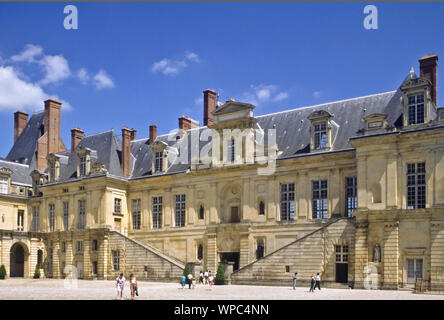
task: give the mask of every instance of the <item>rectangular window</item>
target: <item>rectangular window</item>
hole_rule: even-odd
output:
[[[65,253],[66,251],[66,242],[62,242],[61,245],[61,249],[62,253]]]
[[[162,197],[160,196],[158,197],[153,197],[152,200],[152,210],[153,228],[161,228],[162,226]]]
[[[234,162],[235,160],[235,139],[230,139],[232,140],[228,141],[227,156],[227,160],[230,162]]]
[[[346,177],[346,216],[351,217],[353,211],[355,211],[357,207],[357,178],[355,177]]]
[[[38,232],[39,230],[39,224],[40,226],[39,217],[39,207],[32,207],[32,229],[34,232]]]
[[[346,245],[342,246],[340,245],[336,245],[335,247],[336,263],[348,263],[348,246]]]
[[[0,177],[0,194],[8,194],[8,189],[9,179],[4,177]]]
[[[421,163],[415,163],[407,164],[407,209],[425,208],[426,200],[426,192],[425,169],[425,163],[423,162]]]
[[[99,240],[96,239],[92,240],[92,251],[98,251],[98,241]]]
[[[24,229],[24,210],[18,210],[17,215],[17,230],[19,231],[23,231]]]
[[[163,170],[163,152],[156,152],[155,155],[155,172],[162,172]]]
[[[281,221],[295,220],[294,219],[294,183],[291,183],[287,184],[281,184],[281,197],[280,201]]]
[[[85,200],[79,200],[78,203],[79,217],[78,228],[80,229],[84,229],[86,225],[86,209]]]
[[[183,195],[176,195],[175,212],[175,226],[178,227],[184,227],[185,225],[185,194],[181,194]]]
[[[312,219],[327,219],[327,211],[328,207],[327,202],[327,180],[322,180],[318,181],[312,181]]]
[[[85,176],[86,174],[86,156],[82,156],[84,157],[80,157],[80,163],[79,168],[80,176]]]
[[[114,198],[114,213],[121,213],[121,199],[119,198]]]
[[[92,268],[93,275],[97,275],[98,273],[98,263],[97,261],[93,261]]]
[[[55,163],[51,162],[49,167],[49,171],[50,181],[55,181]]]
[[[315,149],[322,149],[326,148],[327,138],[326,123],[320,123],[322,124],[318,124],[314,125],[314,139]]]
[[[53,204],[49,204],[49,230],[50,232],[54,232],[55,224],[55,205]]]
[[[408,124],[417,124],[424,123],[424,95],[414,95],[408,97]]]
[[[67,231],[69,227],[69,202],[63,202],[63,226],[65,231]]]
[[[139,230],[141,226],[141,200],[139,199],[133,199],[132,202],[132,215],[133,229],[135,230]]]
[[[119,271],[120,267],[119,268],[120,258],[120,252],[118,250],[114,250],[112,251],[113,265],[113,270],[115,271]]]
[[[77,241],[76,246],[76,251],[78,252],[82,252],[83,250],[83,241]]]

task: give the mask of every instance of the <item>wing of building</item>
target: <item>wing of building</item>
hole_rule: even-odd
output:
[[[125,127],[119,132],[110,131],[87,135],[79,128],[72,128],[70,149],[66,148],[60,136],[61,104],[54,100],[45,101],[44,110],[31,116],[20,110],[14,114],[14,144],[6,158],[0,160],[0,263],[5,265],[9,276],[32,277],[38,268],[45,277],[59,278],[74,271],[82,278],[114,279],[120,272],[136,274],[139,278],[177,280],[188,262],[196,271],[209,270],[215,272],[221,262],[232,283],[288,284],[294,272],[298,272],[298,284],[309,283],[311,274],[320,273],[324,285],[393,289],[418,285],[433,291],[444,291],[444,111],[437,103],[437,55],[421,57],[419,77],[412,69],[398,87],[385,92],[262,115],[254,115],[254,105],[229,99],[223,103],[212,89],[203,91],[203,126],[183,115],[179,118],[178,128],[158,136],[156,124],[147,128],[148,138],[136,139],[136,130]]]

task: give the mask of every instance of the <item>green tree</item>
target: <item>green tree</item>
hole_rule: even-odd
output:
[[[225,283],[225,279],[224,268],[222,264],[219,264],[218,267],[216,275],[216,280],[215,284],[219,285],[223,285]]]
[[[39,279],[40,277],[40,266],[41,265],[37,264],[35,270],[35,272],[33,278],[35,279]]]
[[[7,275],[6,270],[4,265],[1,265],[0,268],[0,279],[5,279],[6,275]]]
[[[191,267],[189,263],[186,263],[183,273],[184,276],[189,276],[187,275],[191,273]]]

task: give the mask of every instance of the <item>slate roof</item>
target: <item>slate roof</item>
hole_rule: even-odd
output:
[[[37,142],[41,135],[42,126],[44,125],[44,111],[41,111],[32,115],[26,126],[23,131],[20,135],[10,151],[6,158],[7,160],[21,163],[33,166],[35,166],[35,153],[37,146]]]
[[[30,167],[27,165],[9,161],[4,159],[0,159],[0,168],[7,168],[11,170],[12,172],[11,179],[11,183],[14,184],[30,186],[32,185],[32,180],[30,174]]]

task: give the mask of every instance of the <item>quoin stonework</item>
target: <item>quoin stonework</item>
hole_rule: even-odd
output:
[[[113,279],[120,273],[135,273],[139,279],[177,281],[187,263],[192,263],[196,272],[206,269],[216,272],[219,263],[223,263],[232,284],[288,284],[292,274],[298,272],[299,284],[309,280],[311,274],[319,272],[325,286],[345,286],[352,283],[355,288],[393,289],[411,287],[419,282],[431,291],[444,291],[444,108],[438,108],[437,73],[438,56],[431,54],[419,59],[419,76],[412,69],[394,90],[375,94],[263,115],[254,115],[254,105],[233,100],[221,101],[215,91],[208,89],[203,92],[203,126],[186,116],[178,117],[178,129],[157,135],[157,125],[147,123],[146,138],[136,138],[136,130],[125,127],[119,132],[110,131],[88,135],[79,127],[71,129],[71,142],[66,144],[61,139],[61,103],[51,99],[44,102],[44,110],[30,115],[23,111],[14,112],[14,143],[7,157],[0,160],[0,264],[5,265],[8,277],[32,277],[37,267],[45,278],[63,278],[74,271],[82,279]]]

